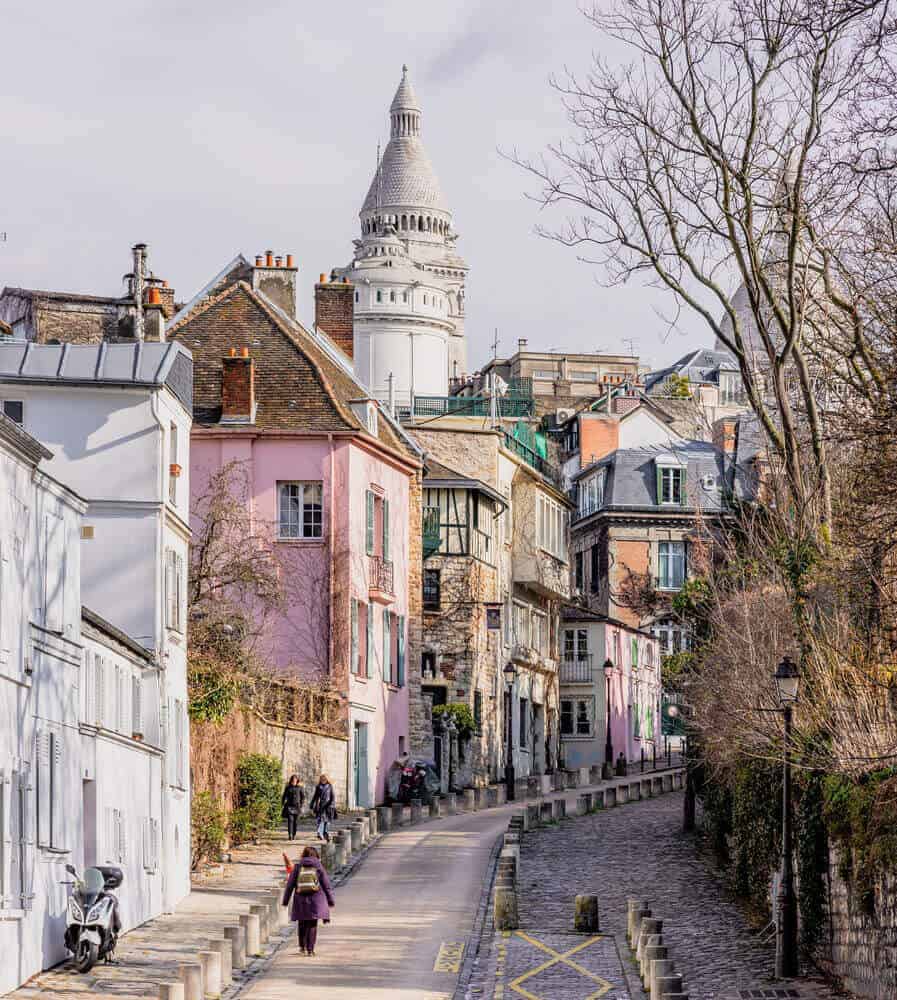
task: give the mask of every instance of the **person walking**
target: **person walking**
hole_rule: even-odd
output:
[[[293,774],[284,789],[282,796],[282,817],[286,820],[288,836],[290,842],[295,839],[301,812],[305,799],[305,794],[297,774]]]
[[[330,922],[330,908],[336,905],[327,873],[320,860],[317,850],[310,846],[306,846],[298,863],[293,866],[283,896],[282,905],[290,907],[290,919],[297,922],[299,950],[310,958],[315,956],[318,920],[322,920],[326,924]]]
[[[310,807],[317,820],[317,834],[320,839],[329,842],[330,838],[329,831],[329,824],[336,817],[334,790],[327,776],[322,774],[313,794]]]

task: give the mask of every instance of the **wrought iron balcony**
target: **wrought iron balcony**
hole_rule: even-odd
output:
[[[522,441],[507,432],[503,431],[505,446],[523,459],[526,463],[545,477],[556,488],[560,489],[562,484],[562,477],[560,469],[541,457],[537,452]]]
[[[392,603],[395,597],[394,584],[394,575],[393,562],[382,557],[374,555],[369,558],[369,594],[371,601],[385,605]]]
[[[574,657],[566,657],[560,662],[559,679],[561,683],[589,683],[592,679],[592,654],[581,654]]]

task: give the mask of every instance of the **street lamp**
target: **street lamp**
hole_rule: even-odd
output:
[[[775,975],[780,978],[798,976],[798,917],[792,865],[792,802],[790,749],[793,705],[797,702],[800,677],[798,666],[786,655],[776,669],[774,676],[779,701],[784,718],[782,850],[781,878],[778,895],[778,919]]]
[[[606,717],[606,731],[605,760],[601,776],[606,779],[610,779],[613,775],[613,766],[614,760],[611,730],[611,704],[610,700],[611,680],[614,669],[613,663],[609,658],[604,661],[603,667],[606,684],[605,713]]]
[[[503,671],[507,685],[507,709],[506,714],[507,736],[506,762],[505,767],[506,797],[507,801],[515,801],[515,772],[513,758],[513,687],[517,672],[514,663],[509,660]]]
[[[450,793],[454,790],[453,773],[453,743],[457,728],[456,724],[451,715],[447,715],[445,723],[445,731],[448,736],[449,746],[448,771],[448,790]]]

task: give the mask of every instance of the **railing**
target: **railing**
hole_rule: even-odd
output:
[[[582,654],[572,658],[566,658],[561,662],[559,672],[559,679],[561,683],[577,683],[590,682],[592,678],[592,654]]]
[[[394,574],[393,561],[375,555],[370,557],[370,565],[369,588],[390,595],[394,595]]]
[[[484,562],[491,564],[494,562],[494,558],[492,548],[492,540],[491,536],[477,528],[471,528],[470,533],[470,555]]]
[[[413,416],[417,417],[432,418],[446,415],[469,416],[489,416],[491,412],[490,398],[481,396],[416,396],[414,400]],[[509,394],[497,398],[497,412],[500,417],[514,418],[534,416],[534,399]]]
[[[422,514],[423,558],[425,559],[439,550],[441,543],[440,520],[440,508],[433,506],[424,506]]]
[[[525,444],[514,437],[506,431],[503,432],[506,447],[521,457],[526,463],[539,472],[555,486],[561,488],[561,474],[558,468],[544,459],[536,452]]]

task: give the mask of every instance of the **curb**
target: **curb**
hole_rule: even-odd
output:
[[[498,859],[504,834],[500,834],[496,839],[491,852],[476,913],[469,937],[470,944],[466,949],[458,981],[451,1000],[466,1000],[468,987],[475,971],[479,964],[484,941],[492,941],[486,934],[486,922],[490,907],[490,902],[498,864]]]

